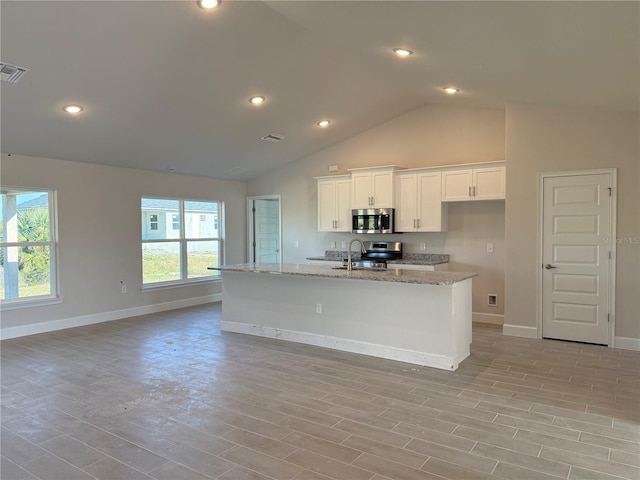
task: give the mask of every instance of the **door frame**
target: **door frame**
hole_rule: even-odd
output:
[[[253,245],[252,245],[255,234],[254,230],[253,213],[252,209],[254,200],[271,200],[278,199],[278,217],[280,264],[283,264],[283,253],[282,246],[283,242],[282,237],[282,201],[280,193],[273,195],[263,195],[247,196],[246,199],[247,237],[247,253],[246,258],[249,263],[255,262]]]
[[[543,282],[543,250],[544,234],[543,227],[544,199],[543,195],[544,182],[545,178],[606,174],[610,175],[612,188],[611,192],[610,213],[611,223],[609,232],[600,236],[608,240],[611,253],[611,260],[609,264],[609,273],[610,277],[609,288],[609,301],[608,310],[609,314],[608,337],[608,348],[615,348],[615,303],[616,281],[616,243],[617,221],[616,217],[617,211],[617,168],[602,168],[598,169],[538,173],[538,185],[537,198],[538,202],[537,249],[536,306],[536,320],[537,338],[541,339],[543,332]]]

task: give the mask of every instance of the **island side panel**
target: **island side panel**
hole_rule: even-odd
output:
[[[263,273],[223,271],[222,330],[282,339],[452,370],[456,368],[465,350],[460,342],[466,342],[467,356],[471,325],[471,309],[465,314],[464,301],[454,299],[454,291],[459,295],[470,294],[470,290],[453,288],[456,284],[446,286],[287,275]],[[316,304],[322,304],[322,313],[316,313]],[[464,331],[465,316],[469,334]]]

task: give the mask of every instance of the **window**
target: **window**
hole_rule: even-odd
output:
[[[54,191],[36,190],[2,186],[0,197],[1,236],[0,255],[0,301],[3,307],[11,305],[19,306],[57,296],[56,239],[54,222],[55,218]]]
[[[149,286],[167,284],[177,284],[220,277],[218,272],[206,269],[207,267],[220,265],[223,252],[223,242],[222,233],[219,228],[219,221],[222,211],[222,203],[216,202],[195,201],[175,199],[141,198],[142,232],[142,263],[143,285]],[[149,230],[145,230],[145,219],[149,219]],[[154,216],[156,229],[152,228]]]
[[[149,220],[149,222],[150,230],[155,231],[159,230],[158,229],[158,215],[150,215]]]

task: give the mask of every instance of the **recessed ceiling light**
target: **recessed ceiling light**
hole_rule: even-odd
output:
[[[64,111],[71,114],[75,114],[79,113],[83,111],[83,107],[81,105],[73,104],[68,104],[70,105],[65,105],[63,108]]]
[[[198,6],[203,9],[211,9],[215,8],[219,6],[221,2],[221,0],[198,0],[197,3]]]
[[[330,120],[326,120],[326,119],[318,122],[317,125],[322,128],[326,128],[330,123]]]
[[[265,100],[266,100],[264,96],[254,96],[249,99],[249,102],[254,105],[259,105],[265,102]]]
[[[442,89],[448,94],[452,95],[458,93],[460,90],[454,87],[446,87]]]
[[[394,48],[393,51],[399,56],[404,57],[409,56],[413,54],[413,51],[410,50],[405,48]]]

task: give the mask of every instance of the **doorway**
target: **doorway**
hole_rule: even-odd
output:
[[[540,175],[541,203],[539,251],[541,331],[543,338],[558,339],[605,345],[611,345],[614,319],[615,267],[616,169],[551,173]]]
[[[262,263],[281,263],[282,259],[281,216],[281,199],[279,195],[268,195],[264,196],[251,196],[247,197],[248,241],[248,257],[249,262]]]

